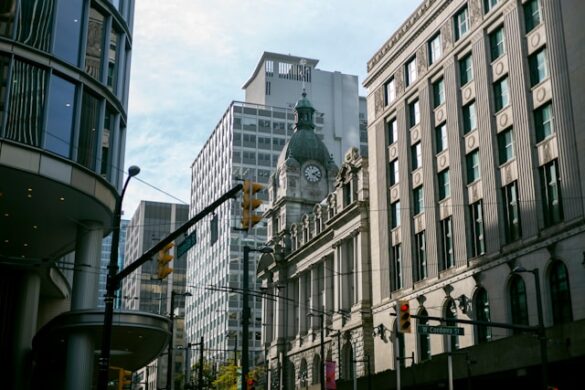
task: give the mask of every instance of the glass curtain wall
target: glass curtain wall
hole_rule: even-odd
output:
[[[53,28],[52,23],[53,21],[55,0],[22,0],[20,3],[20,9],[18,13],[17,30],[16,40],[24,44],[49,53],[52,38],[51,34]]]

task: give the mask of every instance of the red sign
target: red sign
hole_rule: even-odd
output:
[[[332,361],[326,361],[325,372],[326,379],[325,384],[325,388],[328,390],[332,390],[336,389],[335,375],[336,367],[336,363]]]

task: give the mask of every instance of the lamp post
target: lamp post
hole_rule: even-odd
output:
[[[531,273],[534,277],[536,295],[538,319],[538,332],[540,343],[541,356],[542,374],[542,386],[543,390],[548,390],[548,356],[546,334],[544,325],[543,312],[541,293],[539,272],[538,268],[528,270],[520,266],[514,268],[512,272],[515,273]]]
[[[322,313],[318,314],[310,313],[307,315],[312,316],[319,317],[320,321],[320,348],[321,362],[319,370],[320,380],[320,390],[325,390],[325,372],[324,368],[325,364],[324,347],[324,334],[325,330],[324,321],[324,314]]]
[[[128,171],[128,175],[125,181],[120,194],[116,199],[113,222],[110,259],[108,267],[108,271],[106,287],[105,301],[104,322],[102,332],[102,339],[101,352],[98,364],[98,390],[107,390],[108,372],[110,364],[112,329],[115,292],[119,287],[119,284],[113,283],[112,279],[116,274],[118,270],[118,256],[122,203],[126,190],[131,178],[139,174],[140,168],[134,165],[129,167]]]
[[[174,312],[175,306],[174,304],[176,296],[192,296],[191,292],[176,293],[173,289],[171,292],[170,308],[170,312],[169,316],[170,320],[170,324],[169,328],[170,334],[170,338],[168,346],[167,361],[167,381],[166,390],[172,390],[173,386],[173,351],[174,329]]]
[[[242,359],[241,382],[242,390],[245,390],[247,386],[247,379],[249,368],[249,330],[250,312],[248,299],[249,291],[249,252],[269,253],[273,253],[272,248],[265,247],[259,249],[255,249],[248,246],[243,246],[243,290],[242,331]]]

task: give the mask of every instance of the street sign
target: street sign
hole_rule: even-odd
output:
[[[178,258],[182,256],[192,247],[196,244],[196,230],[195,230],[187,236],[177,247],[177,252],[176,257]]]
[[[439,326],[421,325],[419,324],[417,328],[419,334],[425,335],[432,334],[448,335],[455,336],[460,336],[464,335],[464,328],[451,326]]]

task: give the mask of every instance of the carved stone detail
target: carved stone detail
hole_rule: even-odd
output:
[[[385,101],[384,100],[384,88],[383,86],[378,88],[375,92],[374,96],[375,108],[375,117],[378,117],[380,113],[384,110]]]
[[[452,23],[449,21],[442,26],[441,29],[442,45],[443,53],[446,53],[453,48],[453,34]]]
[[[481,22],[482,18],[482,13],[481,0],[470,0],[468,4],[469,4],[469,13],[471,28],[470,30],[474,28],[475,26]]]
[[[416,57],[417,65],[417,79],[420,79],[422,75],[426,72],[427,68],[427,49],[425,45],[419,47],[417,51]]]
[[[404,91],[404,73],[400,68],[399,70],[395,72],[394,77],[396,96],[396,97],[400,96]]]

